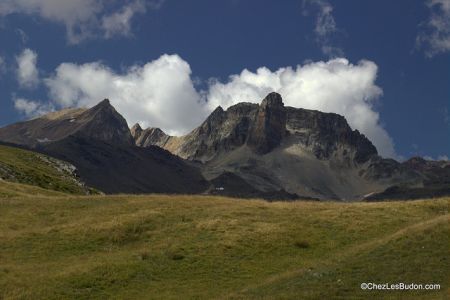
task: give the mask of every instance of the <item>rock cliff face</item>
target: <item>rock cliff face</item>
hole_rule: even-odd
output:
[[[142,147],[147,147],[153,145],[157,146],[162,147],[166,144],[170,137],[164,133],[161,129],[157,128],[150,128],[142,130],[138,123],[132,127],[131,132],[132,135],[135,140],[136,145]]]
[[[449,169],[442,168],[429,171],[430,167],[417,160],[401,163],[394,160],[381,158],[373,144],[357,130],[352,130],[343,116],[337,114],[284,106],[281,96],[276,93],[270,93],[260,104],[240,103],[230,107],[226,111],[219,107],[197,128],[185,136],[179,137],[168,136],[159,129],[153,128],[142,130],[138,128],[132,129],[136,145],[145,147],[157,145],[187,160],[199,162],[204,176],[214,184],[224,185],[213,192],[228,195],[271,195],[288,199],[287,195],[299,195],[313,198],[336,199],[360,199],[369,194],[380,193],[391,186],[399,184],[412,187],[427,185],[427,182],[435,182],[449,172]],[[444,186],[450,184],[444,181]]]
[[[377,155],[377,150],[369,140],[357,130],[352,130],[343,116],[332,113],[325,113],[317,111],[287,107],[287,129],[291,134],[295,134],[303,145],[311,150],[318,159],[329,159],[335,156],[339,156],[343,159],[354,161],[357,163],[364,163],[372,157]]]
[[[260,154],[266,154],[278,146],[279,146],[286,132],[286,111],[280,95],[276,93],[270,93],[262,102],[258,109],[250,132],[248,136],[247,143],[254,152]]]
[[[335,114],[284,106],[281,96],[276,93],[270,93],[259,105],[250,103],[240,103],[230,107],[225,112],[219,105],[200,126],[184,137],[172,137],[167,135],[158,128],[141,129],[137,123],[132,129],[133,135],[136,145],[145,147],[152,145],[160,146],[185,159],[207,162],[223,153],[231,151],[244,145],[248,146],[257,155],[267,154],[280,145],[288,135],[295,135],[299,144],[308,149],[319,159],[326,160],[338,157],[356,164],[364,163],[377,154],[377,150],[367,138],[356,130],[351,129],[344,117]]]
[[[81,114],[78,119],[73,121],[82,124],[79,129],[74,135],[88,139],[92,139],[118,145],[127,145],[129,146],[134,145],[134,140],[131,134],[126,121],[114,108],[110,103],[108,99],[105,99],[97,105]]]

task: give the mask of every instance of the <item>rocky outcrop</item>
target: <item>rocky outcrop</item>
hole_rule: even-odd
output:
[[[284,106],[281,96],[277,93],[270,93],[262,101],[260,105],[249,103],[241,103],[231,106],[225,111],[219,105],[200,126],[184,137],[172,137],[167,135],[158,128],[151,128],[144,130],[134,126],[132,130],[136,145],[146,147],[152,145],[160,146],[185,159],[207,162],[221,154],[228,152],[245,145],[258,155],[263,155],[270,152],[281,144],[287,135],[296,135],[298,143],[313,153],[318,159],[325,160],[336,158],[346,161],[351,164],[362,164],[377,155],[377,150],[369,140],[357,130],[352,130],[343,116],[335,114]]]
[[[257,111],[255,119],[250,133],[247,140],[249,147],[259,154],[265,154],[269,152],[280,144],[286,132],[286,112],[281,96],[277,93],[270,93],[262,102]]]
[[[370,158],[377,155],[377,150],[369,140],[357,130],[352,130],[343,116],[332,113],[325,113],[318,111],[287,107],[287,128],[289,132],[298,136],[302,144],[311,150],[318,159],[330,159],[333,155],[337,155],[344,159],[346,158],[359,164],[365,162]]]
[[[142,130],[135,133],[135,142],[137,146],[143,147],[147,147],[152,145],[157,146],[164,148],[165,145],[170,138],[170,136],[165,134],[161,129],[157,128],[147,128],[149,129]]]
[[[234,105],[225,110],[219,107],[198,127],[183,137],[170,137],[159,129],[134,130],[135,143],[139,146],[147,147],[153,145],[161,146],[174,154],[191,161],[198,161],[204,175],[215,185],[223,185],[224,190],[214,190],[213,193],[244,196],[262,195],[266,193],[280,196],[280,190],[290,195],[299,195],[327,199],[362,199],[366,194],[383,192],[387,187],[399,185],[408,187],[434,186],[442,190],[449,186],[448,181],[439,179],[449,177],[450,169],[416,159],[403,163],[380,157],[374,145],[360,132],[351,128],[344,117],[337,114],[284,106],[281,96],[276,93],[270,93],[262,100],[261,104],[241,103]]]
[[[241,103],[231,107],[225,112],[220,106],[214,110],[211,114],[199,127],[183,138],[178,153],[181,156],[191,160],[199,160],[204,162],[212,159],[222,153],[230,151],[243,145],[247,139],[249,130],[254,118],[256,110],[258,106],[254,104],[246,103]]]
[[[139,138],[143,130],[140,125],[141,124],[137,123],[130,129],[130,132],[134,140],[137,141]]]

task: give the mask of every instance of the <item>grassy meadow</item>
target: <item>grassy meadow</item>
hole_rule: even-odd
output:
[[[258,200],[243,200],[209,196],[129,195],[107,196],[103,195],[77,196],[16,183],[0,182],[0,299],[311,299],[448,299],[450,271],[449,253],[450,237],[449,209],[450,198],[404,202],[359,203],[313,202],[304,201],[271,203]],[[442,289],[429,291],[371,291],[359,289],[362,282],[387,283],[439,283]]]
[[[8,146],[0,145],[0,178],[13,182],[36,186],[49,190],[58,191],[71,194],[99,193],[94,189],[88,188],[80,185],[76,178],[66,170],[61,169],[56,160],[45,155],[30,151]]]

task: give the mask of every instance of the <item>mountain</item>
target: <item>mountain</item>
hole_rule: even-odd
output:
[[[371,141],[357,130],[352,130],[344,117],[337,114],[284,106],[281,95],[270,92],[260,104],[240,103],[223,110],[219,105],[202,124],[184,136],[177,137],[168,135],[158,128],[143,129],[138,123],[130,129],[125,120],[106,99],[90,109],[68,109],[48,114],[41,117],[0,128],[0,141],[29,148],[67,162],[76,167],[76,172],[87,185],[107,193],[207,193],[246,198],[258,197],[273,200],[291,200],[301,198],[379,201],[387,198],[398,199],[450,195],[450,163],[446,161],[437,162],[416,158],[400,163],[394,160],[380,157]]]
[[[400,173],[402,169],[405,172],[415,172],[420,174],[422,184],[410,186],[402,184],[393,185],[381,192],[371,194],[364,198],[368,201],[381,201],[387,199],[395,200],[412,199],[418,199],[430,197],[440,197],[450,195],[450,162],[446,161],[432,161],[426,160],[420,157],[414,157],[400,164],[396,162],[392,163],[394,167],[395,172]]]
[[[70,136],[74,136],[82,138],[108,142],[119,145],[133,145],[134,141],[129,130],[125,120],[110,104],[107,98],[91,109],[67,109],[55,112],[27,121],[14,124],[0,129],[0,140],[20,145],[35,147],[62,140]]]
[[[410,162],[400,163],[392,159],[384,159],[378,155],[376,147],[358,130],[352,130],[343,116],[337,114],[284,106],[281,96],[276,93],[270,93],[260,104],[240,103],[223,110],[220,106],[198,127],[185,136],[177,137],[167,135],[159,128],[142,129],[138,124],[132,127],[132,135],[138,147],[159,146],[182,158],[197,163],[205,177],[212,182],[216,190],[229,196],[239,185],[238,194],[243,194],[243,187],[247,186],[248,193],[253,194],[255,190],[264,193],[276,193],[323,199],[362,199],[371,195],[381,195],[387,189],[397,186],[407,189],[421,188],[428,190],[430,183],[445,174],[446,179],[436,185],[437,189],[444,191],[450,186],[448,162],[437,163],[425,162],[423,167],[413,166]]]
[[[68,109],[48,114],[35,119],[10,125],[0,129],[0,141],[6,142],[27,147],[67,162],[74,165],[77,169],[77,173],[86,184],[107,193],[147,193],[151,192],[166,193],[201,193],[209,187],[209,183],[205,180],[197,168],[187,163],[182,159],[158,147],[141,148],[136,146],[125,119],[113,108],[107,99],[89,109]]]

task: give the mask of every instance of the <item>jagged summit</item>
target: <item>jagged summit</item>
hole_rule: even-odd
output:
[[[257,154],[265,154],[269,152],[279,145],[286,132],[286,111],[280,94],[272,92],[263,99],[256,113],[256,117],[252,125],[251,130],[247,139],[247,143]]]
[[[114,144],[130,145],[134,145],[134,140],[131,134],[126,121],[115,109],[110,103],[108,99],[105,99],[95,106],[85,112],[83,117],[80,122],[84,123],[77,134],[86,138],[90,138],[103,141]]]
[[[381,191],[389,186],[400,182],[412,185],[421,183],[421,175],[407,166],[379,157],[375,146],[360,132],[351,128],[344,117],[337,114],[284,106],[282,96],[277,93],[270,93],[258,104],[244,102],[231,106],[227,110],[217,107],[202,124],[185,136],[177,137],[169,136],[156,127],[143,130],[141,134],[133,134],[137,146],[146,147],[157,145],[187,160],[200,161],[203,175],[212,182],[222,182],[225,177],[229,182],[229,188],[240,186],[252,186],[251,194],[256,190],[263,194],[272,193],[276,195],[300,195],[319,198],[350,199],[361,198],[368,193]],[[235,174],[228,177],[222,174]]]
[[[111,105],[110,102],[111,101],[107,98],[105,98],[105,99],[101,101],[97,104],[98,106],[107,105]]]
[[[136,133],[133,136],[138,146],[158,145],[184,158],[192,160],[209,161],[221,153],[230,151],[245,145],[258,155],[267,154],[279,146],[289,136],[296,136],[300,144],[307,148],[319,159],[328,159],[334,156],[345,156],[347,160],[363,163],[378,152],[370,141],[356,130],[352,130],[343,116],[337,114],[284,106],[281,95],[275,92],[271,92],[258,104],[244,102],[233,105],[224,111],[219,105],[199,127],[183,137],[171,137],[159,129],[151,128],[146,129],[147,134],[144,138]],[[141,132],[133,127],[132,131]]]
[[[283,99],[282,101],[282,96],[278,93],[274,92],[270,92],[263,100],[262,99],[261,106],[284,106]]]
[[[99,140],[110,143],[117,144],[134,145],[134,141],[129,131],[126,121],[115,109],[110,103],[108,99],[106,99],[89,109],[66,109],[59,112],[53,112],[48,114],[31,120],[10,125],[0,129],[0,140],[11,143],[35,147],[41,144],[58,141],[70,136],[76,136],[91,139]]]
[[[135,141],[139,138],[143,130],[139,123],[137,123],[131,127],[130,132],[132,136]]]
[[[428,193],[433,195],[450,194],[450,164],[446,162],[431,162],[415,157],[403,163],[380,157],[374,145],[360,132],[351,128],[344,117],[337,114],[284,106],[281,94],[271,92],[259,104],[249,103],[238,103],[225,110],[219,106],[206,119],[203,123],[185,136],[177,137],[168,135],[159,128],[143,128],[137,123],[130,130],[125,120],[106,99],[89,109],[67,109],[27,121],[0,128],[0,141],[32,147],[73,164],[78,168],[83,179],[92,186],[106,192],[154,192],[199,193],[204,192],[242,197],[263,197],[271,199],[295,199],[301,197],[325,199],[378,199],[385,197],[400,197],[415,194],[422,196]]]

